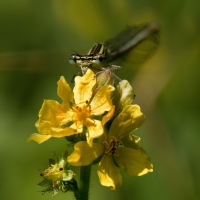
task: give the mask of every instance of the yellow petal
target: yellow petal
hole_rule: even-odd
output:
[[[112,106],[110,110],[107,114],[103,116],[102,121],[102,126],[104,126],[108,120],[109,121],[111,119],[115,111],[115,106]]]
[[[69,127],[72,128],[78,132],[79,133],[81,133],[83,130],[83,123],[80,121],[78,121],[74,123]]]
[[[76,121],[77,119],[74,120],[73,117],[74,117],[74,113],[70,108],[69,110],[61,115],[62,114],[58,115],[57,114],[57,119],[62,122],[60,123],[65,126],[67,126],[68,123],[72,121]]]
[[[82,103],[86,103],[84,102],[89,101],[92,96],[93,92],[93,88],[96,83],[96,80],[94,72],[92,72],[89,68],[86,73],[83,77],[79,76],[76,76],[75,81],[75,86],[73,90],[74,94],[75,103],[79,105]]]
[[[32,134],[27,138],[25,142],[28,143],[32,140],[33,140],[39,144],[40,144],[51,138],[51,135],[42,135],[37,133],[33,133],[35,134]]]
[[[63,127],[63,121],[67,122],[71,120],[71,115],[68,114],[66,119],[66,114],[63,110],[61,104],[55,101],[51,100],[45,100],[39,113],[39,118],[35,124],[39,132],[39,134],[35,134],[31,136],[30,135],[29,142],[30,140],[34,140],[40,143],[41,143],[52,137],[54,137],[58,138],[72,135],[78,133],[77,129],[72,127]],[[72,112],[68,112],[66,113],[70,113]]]
[[[93,145],[91,148],[85,141],[81,141],[81,142],[76,143],[74,147],[74,150],[71,155],[68,156],[67,160],[69,163],[70,164],[76,166],[85,166],[90,164],[103,153],[103,146],[101,144],[93,143]]]
[[[87,141],[90,147],[91,146],[92,146],[93,139],[96,138],[100,137],[103,133],[104,130],[102,125],[101,122],[102,121],[91,119],[87,119],[87,121],[85,125],[87,126],[87,134],[86,132]]]
[[[38,132],[43,133],[45,135],[51,134],[51,132],[50,128],[52,125],[53,124],[49,121],[46,121],[42,119],[38,119],[35,124],[35,125],[38,130]]]
[[[114,87],[110,85],[106,85],[106,86],[101,87],[97,92],[93,99],[92,100],[91,105],[90,103],[91,110],[91,114],[94,115],[100,115],[104,113],[105,111],[109,111],[112,107],[111,94],[112,90],[113,92],[115,88]]]
[[[113,160],[112,156],[105,154],[107,155],[104,155],[100,163],[99,164],[98,170],[97,172],[99,177],[100,183],[104,186],[111,187],[111,190],[115,190],[121,187],[122,181],[122,177],[119,170],[114,163]]]
[[[71,128],[72,127],[60,128],[52,127],[51,130],[51,136],[57,138],[68,136],[76,134],[80,133],[75,129]]]
[[[44,132],[46,134],[50,134],[49,126],[50,127],[56,127],[60,126],[61,122],[61,120],[65,117],[65,113],[62,109],[60,104],[58,102],[51,100],[45,100],[40,111],[39,112],[39,119],[35,124],[37,128],[40,133]]]
[[[134,91],[132,87],[128,81],[127,80],[123,80],[121,81],[120,81],[116,88],[114,95],[113,103],[116,107],[115,116],[119,114],[123,109],[126,105],[128,105],[132,104],[134,97]]]
[[[59,81],[57,82],[58,86],[57,92],[59,97],[63,100],[63,104],[62,102],[64,108],[67,110],[68,110],[70,106],[70,102],[73,102],[73,93],[69,85],[66,81],[64,77],[62,76],[61,76]]]
[[[135,149],[140,149],[140,139],[141,141],[140,137],[130,134],[120,140],[122,141],[122,142],[125,147],[127,147]]]
[[[117,148],[117,150],[119,154],[119,156],[115,156],[114,158],[116,162],[119,167],[124,169],[124,170],[128,175],[135,176],[140,176],[153,171],[153,166],[149,157],[145,151],[141,148],[137,150],[129,148],[124,147],[122,148]]]
[[[127,105],[122,111],[114,120],[109,131],[109,136],[114,136],[118,139],[120,139],[127,136],[128,134],[137,129],[142,125],[145,119],[145,118],[144,114],[140,111],[140,107],[137,105]]]

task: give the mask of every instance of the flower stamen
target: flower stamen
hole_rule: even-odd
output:
[[[54,165],[50,165],[52,166],[48,168],[43,171],[43,173],[41,173],[41,177],[42,176],[54,182],[54,181],[59,180],[62,178],[63,170],[64,169],[57,164]]]
[[[118,156],[119,154],[117,150],[117,147],[120,142],[114,137],[112,136],[109,141],[104,141],[103,144],[105,148],[105,154],[113,155]]]
[[[83,124],[88,117],[89,119],[91,115],[91,111],[88,107],[88,100],[86,100],[85,104],[81,106],[77,105],[76,105],[72,108],[74,112],[74,114],[72,118],[73,121],[81,121]]]

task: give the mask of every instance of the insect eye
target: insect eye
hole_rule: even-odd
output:
[[[69,59],[69,63],[73,65],[76,64],[77,59],[77,55],[76,54],[72,54]]]
[[[106,58],[104,54],[97,54],[95,60],[96,64],[98,64],[102,63],[105,59]]]

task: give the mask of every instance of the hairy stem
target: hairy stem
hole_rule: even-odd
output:
[[[86,165],[88,166],[81,166],[80,171],[80,182],[78,190],[76,190],[74,191],[74,195],[76,199],[77,200],[87,200],[89,199],[89,195],[90,179],[91,165]]]
[[[79,188],[82,198],[80,199],[84,200],[88,200],[89,199],[89,195],[90,179],[91,165],[87,165],[89,166],[82,166],[80,170],[80,190]]]

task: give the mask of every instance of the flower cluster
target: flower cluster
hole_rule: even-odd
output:
[[[90,146],[84,141],[77,142],[74,146],[74,152],[68,157],[68,161],[71,165],[78,166],[85,166],[90,164],[99,157],[101,156],[97,172],[99,177],[100,182],[103,186],[107,186],[114,190],[118,189],[122,183],[122,177],[119,168],[122,168],[128,175],[135,176],[140,176],[153,171],[153,166],[149,157],[146,153],[140,146],[140,137],[135,136],[131,133],[139,128],[143,123],[145,119],[144,115],[141,111],[139,106],[132,103],[134,96],[133,90],[128,81],[124,80],[117,85],[114,94],[113,102],[115,106],[115,110],[112,114],[111,118],[104,127],[104,132],[101,137]]]
[[[122,182],[122,177],[120,173],[120,168],[124,170],[128,175],[135,176],[140,176],[153,171],[153,166],[149,157],[145,151],[140,146],[140,138],[131,133],[136,130],[143,124],[145,117],[138,105],[133,104],[134,94],[133,90],[128,81],[124,80],[120,81],[116,87],[108,83],[98,85],[95,75],[89,68],[84,76],[76,76],[73,92],[63,76],[58,82],[58,95],[62,100],[61,104],[56,101],[50,100],[45,100],[39,113],[39,118],[35,125],[39,132],[28,136],[27,142],[33,140],[40,144],[51,138],[56,138],[65,137],[74,143],[74,151],[68,156],[67,161],[71,166],[86,166],[92,164],[99,160],[97,173],[101,184],[115,190],[121,186]],[[51,166],[48,170],[43,173],[44,177],[51,180],[53,184],[63,179],[63,174],[60,170],[60,164]]]

